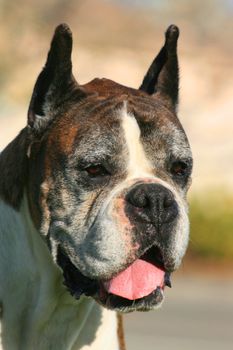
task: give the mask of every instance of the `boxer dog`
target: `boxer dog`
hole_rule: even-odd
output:
[[[28,111],[28,124],[0,155],[0,298],[2,313],[2,347],[7,350],[68,350],[72,349],[115,350],[124,348],[116,312],[145,311],[157,308],[163,302],[165,285],[170,286],[170,275],[180,264],[188,243],[189,224],[187,212],[186,194],[189,186],[192,167],[192,157],[188,140],[176,114],[178,98],[178,75],[177,42],[179,31],[175,25],[171,25],[166,32],[164,45],[150,67],[139,89],[128,88],[108,79],[95,79],[84,85],[79,85],[72,74],[71,52],[72,48],[72,35],[67,25],[61,24],[56,29],[46,63],[36,82]]]

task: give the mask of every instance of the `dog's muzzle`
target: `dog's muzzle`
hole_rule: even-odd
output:
[[[127,224],[130,228],[131,245],[135,244],[135,249],[133,258],[116,274],[115,272],[109,279],[89,278],[85,276],[73,264],[64,250],[60,246],[58,252],[58,263],[64,272],[65,284],[73,295],[77,298],[83,294],[94,297],[98,302],[112,309],[123,311],[132,311],[132,309],[144,310],[148,310],[160,304],[163,299],[163,291],[166,286],[171,286],[169,277],[172,269],[166,269],[166,262],[164,259],[163,249],[172,237],[175,224],[179,214],[179,209],[173,193],[166,187],[156,183],[135,183],[124,195],[122,204],[120,218],[123,212],[128,218]],[[126,221],[122,221],[122,227],[126,225]]]

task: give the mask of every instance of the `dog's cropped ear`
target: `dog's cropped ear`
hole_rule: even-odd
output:
[[[151,95],[162,100],[165,105],[170,109],[175,110],[178,102],[179,77],[179,73],[177,53],[177,42],[179,35],[179,30],[177,26],[171,24],[168,28],[165,34],[165,41],[164,45],[152,63],[148,71],[145,76],[142,84],[139,89],[146,92]]]
[[[72,74],[72,64],[71,60],[72,46],[72,34],[69,28],[66,24],[61,24],[56,29],[51,44],[50,50],[48,54],[47,61],[42,71],[38,77],[34,88],[28,111],[28,125],[36,131],[40,131],[46,127],[53,118],[62,108],[65,102],[83,97],[84,93],[75,80]]]

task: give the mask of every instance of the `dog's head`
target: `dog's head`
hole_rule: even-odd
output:
[[[62,268],[66,286],[78,298],[82,293],[93,296],[100,303],[110,308],[123,311],[152,309],[162,302],[164,285],[170,285],[169,276],[179,265],[187,247],[189,227],[186,200],[186,193],[189,186],[192,163],[190,147],[183,129],[176,115],[176,109],[178,97],[178,67],[176,47],[179,32],[177,26],[170,26],[166,33],[165,44],[153,62],[138,90],[126,87],[106,79],[95,79],[82,87],[73,78],[71,61],[72,35],[67,25],[61,25],[56,28],[46,64],[36,83],[29,108],[28,119],[31,137],[31,143],[28,151],[30,176],[28,188],[29,206],[35,224],[45,238],[55,262]]]

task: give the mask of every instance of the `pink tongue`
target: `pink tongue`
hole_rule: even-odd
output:
[[[161,269],[157,267],[152,264],[140,259],[138,259],[125,270],[120,273],[115,277],[108,281],[104,283],[105,288],[107,292],[123,297],[127,299],[132,300],[138,299],[148,295],[153,291],[159,286],[162,287],[164,282],[164,278],[165,272]]]

